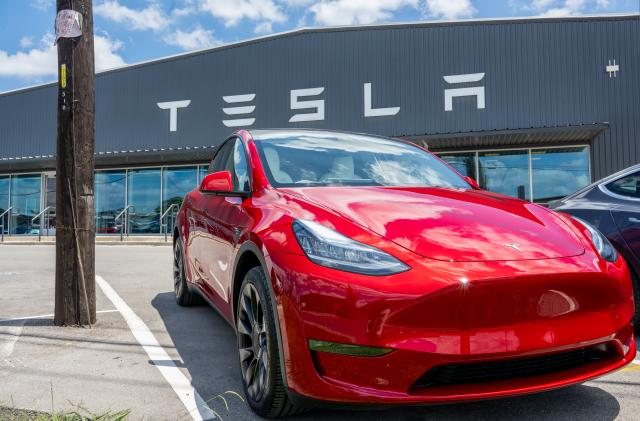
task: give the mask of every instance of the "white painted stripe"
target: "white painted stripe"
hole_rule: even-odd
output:
[[[253,93],[251,94],[233,95],[227,96],[223,96],[223,100],[227,103],[232,103],[249,102],[253,100],[257,94]]]
[[[256,107],[254,106],[241,106],[239,107],[231,107],[223,108],[223,112],[228,115],[250,114],[254,111]]]
[[[107,282],[101,276],[96,276],[96,282],[102,291],[120,312],[127,323],[134,336],[143,348],[151,360],[180,399],[194,421],[198,421],[217,418],[216,414],[208,406],[191,384],[190,380],[182,373],[146,325]]]
[[[0,326],[0,333],[5,333],[9,335],[7,339],[4,334],[0,339],[0,359],[5,359],[11,356],[13,352],[15,345],[23,331],[24,321],[23,321],[16,326]]]
[[[24,317],[12,318],[0,319],[0,323],[5,322],[16,321],[27,320],[36,319],[40,319],[54,317],[54,314],[44,314],[46,315],[28,316]],[[111,309],[113,310],[106,310],[96,311],[97,314],[119,312],[119,310],[115,309]]]

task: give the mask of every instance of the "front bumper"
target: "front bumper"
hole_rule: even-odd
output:
[[[277,253],[270,256],[271,276],[277,301],[287,385],[292,393],[307,398],[338,403],[383,404],[420,404],[482,399],[536,392],[582,382],[620,368],[633,360],[636,351],[630,322],[633,312],[633,299],[628,271],[621,258],[615,263],[597,263],[585,256],[557,259],[510,262],[446,262],[417,259],[408,263],[413,270],[392,276],[375,277],[350,274],[314,265],[304,255]],[[485,382],[415,387],[419,379],[432,368],[445,365],[510,360],[564,352],[605,343],[613,353],[607,358],[552,373]],[[310,351],[308,339],[373,347],[392,348],[394,352],[380,357],[358,357]]]

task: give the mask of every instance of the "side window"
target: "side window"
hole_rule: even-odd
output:
[[[633,198],[640,198],[640,172],[638,172],[624,177],[617,180],[606,185],[607,189],[613,193]]]
[[[250,191],[249,172],[246,154],[242,142],[238,139],[236,139],[229,144],[233,144],[233,148],[228,157],[226,169],[232,173],[233,189],[236,191]]]
[[[233,145],[234,141],[227,141],[222,144],[220,148],[215,155],[211,162],[209,166],[209,173],[211,173],[225,170],[228,159],[230,153],[230,149]]]

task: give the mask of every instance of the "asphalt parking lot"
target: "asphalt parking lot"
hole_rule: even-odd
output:
[[[171,248],[159,246],[98,246],[96,271],[146,326],[158,344],[140,343],[140,336],[134,335],[123,311],[99,288],[97,295],[98,323],[90,329],[52,327],[55,250],[53,246],[0,246],[0,405],[48,411],[81,409],[97,414],[112,410],[132,409],[132,420],[189,420],[202,415],[187,410],[163,373],[162,366],[174,369],[193,386],[212,412],[216,417],[229,420],[257,419],[243,401],[233,332],[230,326],[213,310],[206,306],[183,308],[177,306],[173,297],[171,267]],[[492,420],[533,419],[572,420],[581,419],[604,420],[636,420],[640,411],[640,364],[633,364],[618,372],[585,384],[541,394],[515,398],[444,406],[410,407],[370,411],[342,411],[316,410],[296,418],[300,420],[374,420],[483,419]],[[163,349],[169,358],[161,364],[149,355],[150,349]]]

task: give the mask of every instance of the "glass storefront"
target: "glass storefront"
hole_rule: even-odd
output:
[[[118,170],[116,171],[96,171],[94,181],[94,198],[96,229],[96,234],[112,234],[119,233],[118,223],[115,219],[120,212],[125,208],[126,198],[125,199],[126,183],[126,170]]]
[[[9,207],[10,200],[9,196],[10,186],[10,177],[6,176],[4,177],[0,177],[0,215],[2,215]],[[4,225],[4,232],[6,235],[9,231],[9,227],[8,218],[5,214],[0,221],[0,225]]]
[[[163,214],[172,204],[180,205],[186,193],[191,190],[197,185],[198,179],[198,167],[176,167],[174,168],[166,168],[163,172],[163,180],[162,185],[163,187],[162,198],[163,196],[162,209]]]
[[[446,152],[438,154],[463,175],[473,177],[485,189],[536,202],[544,203],[572,193],[590,182],[589,146],[558,147],[487,151]],[[118,234],[126,218],[114,219],[129,205],[128,225],[123,227],[130,234],[157,234],[165,232],[162,227],[171,225],[175,206],[161,222],[160,217],[173,204],[180,205],[186,193],[195,188],[208,172],[208,165],[98,170],[95,174],[95,213],[97,234]],[[0,176],[0,214],[9,207],[13,207],[6,219],[5,233],[16,234],[38,234],[38,224],[31,224],[32,218],[39,213],[43,206],[55,206],[56,177],[53,173]],[[55,211],[51,210],[50,226],[55,227]]]
[[[545,203],[565,196],[589,184],[590,180],[590,155],[588,146],[571,146],[569,147],[555,147],[489,151],[455,152],[447,152],[439,153],[440,157],[446,161],[462,174],[476,178],[482,188],[507,195],[539,203]]]
[[[519,198],[525,200],[530,200],[529,157],[527,150],[520,150],[516,151],[484,152],[478,154],[479,184],[487,190]]]
[[[461,174],[475,179],[477,178],[476,161],[476,155],[474,151],[470,153],[450,154],[443,154],[439,156],[454,168]]]
[[[12,207],[11,214],[11,228],[10,232],[13,234],[37,234],[37,231],[32,224],[32,218],[36,216],[40,211],[41,197],[41,188],[42,178],[40,174],[18,175],[11,177],[11,194],[10,203]]]
[[[128,170],[127,178],[128,182],[127,188],[128,206],[131,206],[128,216],[128,233],[135,234],[148,234],[160,232],[160,224],[159,220],[161,213],[161,173],[160,169],[136,169]]]
[[[578,147],[547,149],[533,149],[531,157],[534,201],[539,202],[547,202],[565,197],[590,183],[589,160],[589,147]]]

